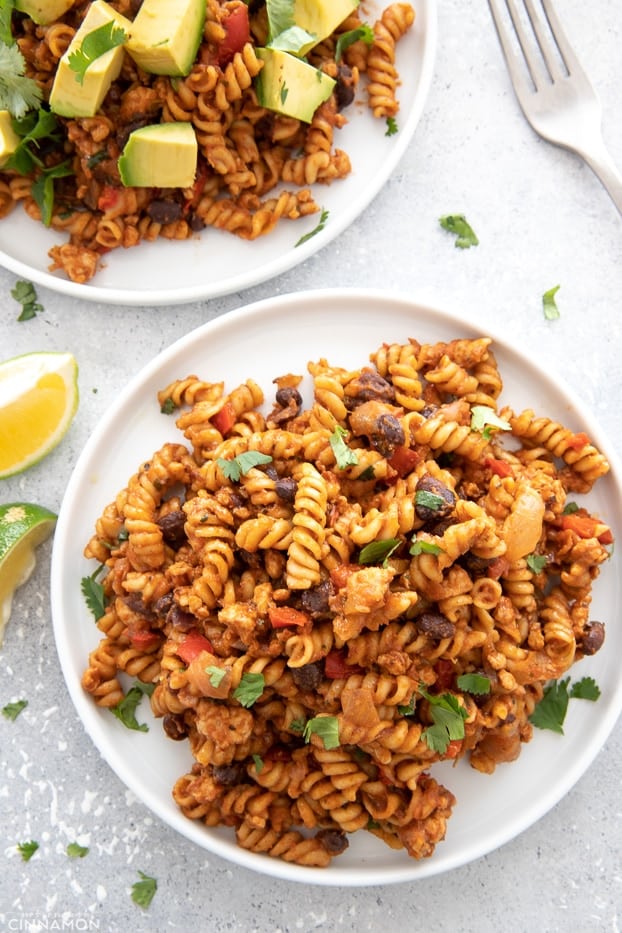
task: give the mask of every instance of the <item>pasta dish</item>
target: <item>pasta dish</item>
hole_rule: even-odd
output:
[[[186,75],[148,73],[122,48],[118,72],[97,110],[85,116],[66,116],[62,106],[49,107],[63,62],[80,52],[86,43],[69,55],[81,25],[95,3],[65,0],[66,12],[42,26],[16,7],[11,16],[12,40],[22,57],[27,77],[36,82],[41,105],[12,123],[13,151],[0,158],[0,217],[7,218],[18,203],[33,218],[67,237],[50,249],[51,269],[80,284],[91,280],[110,251],[158,239],[187,240],[212,227],[250,241],[270,233],[279,222],[321,213],[314,191],[351,174],[351,155],[337,146],[338,130],[350,119],[355,119],[358,102],[378,119],[378,133],[398,132],[399,78],[395,63],[397,43],[415,22],[415,11],[409,3],[389,3],[370,24],[355,0],[348,5],[353,9],[333,31],[304,55],[314,74],[328,78],[334,91],[304,118],[285,114],[263,104],[257,92],[270,33],[266,4],[239,0],[205,0],[205,18],[197,53]],[[122,171],[129,142],[147,128],[173,125],[187,128],[196,149],[191,174],[172,183],[165,174],[160,182]],[[120,17],[129,35],[142,7],[134,0],[113,0],[104,6]],[[277,101],[292,100],[291,86],[282,85]],[[84,81],[98,61],[95,57],[80,77]]]
[[[614,541],[608,524],[578,502],[610,468],[588,437],[530,409],[515,411],[501,399],[503,385],[490,337],[433,343],[385,343],[352,371],[321,358],[308,362],[308,373],[275,375],[272,398],[251,378],[233,388],[192,373],[161,388],[157,401],[164,417],[174,417],[179,434],[153,453],[103,510],[84,552],[101,574],[100,642],[91,653],[81,683],[97,705],[119,712],[127,698],[127,678],[141,685],[168,738],[189,744],[194,764],[174,785],[172,795],[184,815],[209,827],[230,826],[240,847],[305,866],[324,867],[347,848],[350,834],[364,830],[415,859],[428,858],[443,839],[457,800],[433,775],[436,762],[464,759],[485,776],[516,759],[533,734],[534,715],[549,685],[603,646],[606,625],[590,616],[592,588]]]

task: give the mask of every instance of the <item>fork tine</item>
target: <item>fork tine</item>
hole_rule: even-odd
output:
[[[546,64],[550,77],[554,81],[567,76],[559,67],[559,60],[552,52],[552,43],[551,38],[545,29],[542,17],[536,10],[533,0],[524,0],[527,12],[538,43],[539,49]],[[557,43],[562,60],[569,72],[565,57],[562,52],[561,44],[557,38],[554,27],[549,17],[549,13],[546,7],[552,8],[551,3],[543,3],[544,10],[553,39]],[[553,10],[553,16],[557,27],[561,32],[561,28]],[[562,40],[568,49],[570,48],[562,31]]]
[[[569,73],[579,73],[583,74],[583,70],[567,38],[555,11],[552,0],[542,0],[542,4],[551,30],[567,69]]]
[[[507,14],[507,0],[488,0],[498,36],[509,71],[514,88],[519,101],[532,90],[525,77],[524,61],[520,60],[509,37],[508,29],[504,21],[504,15],[501,10],[502,4]]]
[[[538,91],[542,85],[542,77],[535,57],[532,50],[533,44],[529,39],[519,15],[515,0],[505,0],[510,13],[515,32],[531,77],[533,84]],[[532,4],[530,2],[527,12],[531,21],[531,14],[536,14]],[[540,40],[541,29],[537,36]]]

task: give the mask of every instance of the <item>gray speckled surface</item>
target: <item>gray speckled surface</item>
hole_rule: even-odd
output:
[[[339,240],[279,279],[234,295],[169,310],[88,305],[39,288],[45,311],[28,324],[16,323],[18,309],[9,294],[16,277],[0,269],[0,357],[38,349],[71,349],[80,361],[81,404],[75,422],[61,446],[41,465],[2,484],[0,499],[38,501],[58,510],[73,462],[99,418],[137,368],[191,328],[257,298],[322,286],[363,286],[422,292],[460,309],[484,331],[490,327],[546,356],[552,370],[574,383],[617,449],[622,452],[622,384],[620,295],[622,291],[621,218],[588,168],[576,157],[539,140],[527,126],[513,97],[486,3],[443,0],[439,5],[439,45],[433,86],[415,138],[390,181],[368,209]],[[62,929],[255,931],[259,933],[401,929],[436,931],[619,931],[622,924],[622,732],[618,724],[591,767],[562,801],[535,825],[498,850],[453,872],[412,884],[356,889],[309,887],[261,876],[212,856],[163,825],[120,783],[87,737],[67,694],[56,653],[49,610],[49,541],[40,548],[36,572],[18,593],[0,657],[0,706],[24,695],[30,704],[15,723],[0,719],[0,930]],[[558,3],[569,33],[604,102],[604,134],[616,162],[622,166],[622,122],[620,118],[622,7],[613,0],[598,0],[588,8],[577,0]],[[439,215],[463,211],[479,234],[479,248],[460,252],[438,225]],[[158,878],[158,893],[146,912],[131,902],[130,890],[139,870]],[[559,282],[560,320],[545,322],[541,310],[541,293]],[[21,861],[14,844],[34,837],[41,847],[29,863]],[[87,858],[69,861],[64,847],[75,840],[91,847]]]

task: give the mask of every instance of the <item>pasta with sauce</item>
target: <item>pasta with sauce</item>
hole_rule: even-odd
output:
[[[52,229],[67,234],[67,241],[50,249],[51,271],[60,270],[78,284],[92,280],[107,253],[161,238],[185,241],[210,226],[250,241],[269,233],[282,221],[308,216],[320,211],[310,186],[331,184],[351,173],[351,156],[336,146],[336,133],[347,121],[345,112],[365,80],[368,108],[377,119],[394,119],[398,111],[399,76],[395,64],[396,45],[416,18],[411,4],[398,2],[387,5],[375,23],[365,24],[362,11],[356,10],[327,38],[308,53],[308,62],[337,81],[333,94],[315,110],[310,123],[270,111],[259,104],[254,81],[264,65],[255,50],[267,41],[268,25],[265,4],[247,4],[240,0],[206,0],[206,17],[201,44],[189,75],[181,78],[146,74],[125,52],[121,71],[94,117],[58,118],[55,133],[38,143],[37,163],[25,173],[9,163],[0,174],[0,217],[7,217],[18,202],[38,222],[44,217],[38,188],[60,165],[69,165],[68,171],[53,180],[54,200],[47,221]],[[131,132],[148,124],[190,122],[199,144],[195,184],[185,188],[123,187],[117,162]],[[46,107],[58,65],[91,4],[85,0],[76,0],[59,21],[42,26],[15,10],[12,14],[13,37],[25,61],[27,75],[37,81]],[[241,13],[247,22],[247,41],[233,51],[227,47],[227,21]],[[336,56],[339,37],[365,25],[372,29],[370,43],[357,39]],[[110,6],[131,21],[141,5],[134,0],[111,0]]]
[[[608,472],[609,463],[584,434],[501,404],[502,382],[489,338],[432,344],[383,344],[360,369],[346,370],[323,359],[308,362],[313,396],[304,403],[300,375],[280,375],[272,404],[253,380],[231,389],[192,373],[161,389],[157,403],[173,412],[185,443],[171,441],[154,453],[103,511],[84,553],[104,565],[105,612],[98,623],[102,636],[84,671],[83,687],[101,707],[117,706],[127,675],[152,685],[151,705],[168,738],[188,742],[195,762],[171,790],[187,818],[232,828],[241,847],[307,866],[325,867],[347,847],[349,833],[365,830],[415,859],[428,858],[443,839],[456,800],[431,772],[436,761],[463,758],[485,775],[516,759],[533,734],[530,718],[549,680],[562,677],[576,661],[601,649],[605,624],[590,617],[591,590],[613,542],[608,524],[567,497],[584,492]],[[440,705],[453,721],[453,731],[435,714]]]

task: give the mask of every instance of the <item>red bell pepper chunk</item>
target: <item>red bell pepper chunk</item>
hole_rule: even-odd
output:
[[[148,629],[128,629],[127,633],[133,647],[139,650],[148,651],[160,643],[160,635]]]
[[[236,414],[232,404],[229,402],[225,402],[223,406],[211,419],[212,423],[220,433],[224,436],[229,432],[235,423],[236,419]]]
[[[190,664],[202,651],[207,651],[213,654],[213,647],[210,641],[197,630],[191,630],[177,647],[177,654],[186,664]]]
[[[287,627],[305,625],[311,621],[310,616],[306,613],[287,606],[281,607],[273,607],[268,610],[270,622],[273,628],[283,628]]]
[[[503,460],[492,458],[487,458],[485,461],[485,466],[489,467],[492,473],[502,478],[513,476],[513,470],[511,465],[507,462]]]
[[[236,53],[241,51],[250,40],[250,29],[248,13],[248,9],[246,5],[240,6],[232,9],[228,16],[221,22],[226,34],[219,46],[218,53],[218,64],[222,67],[226,66],[233,58]]]
[[[459,754],[462,748],[464,739],[456,739],[454,740],[450,740],[448,745],[443,755],[443,759],[452,759],[456,758]]]
[[[567,446],[575,450],[579,450],[586,446],[590,442],[589,438],[585,432],[577,432],[570,437],[567,441]]]
[[[584,539],[596,537],[599,542],[604,545],[613,543],[613,536],[611,531],[608,526],[589,515],[578,512],[561,516],[561,525],[562,529],[572,531],[580,537]]]
[[[388,462],[392,469],[401,477],[408,475],[417,465],[420,462],[421,458],[418,452],[409,448],[402,446],[398,446],[394,451]]]
[[[436,674],[436,680],[434,686],[434,690],[440,692],[448,690],[453,686],[454,676],[454,666],[451,660],[445,659],[439,659],[434,666],[434,670]]]
[[[97,203],[98,209],[105,212],[116,206],[120,193],[118,189],[109,185],[105,185],[102,190]]]
[[[347,652],[343,649],[340,650],[334,649],[327,654],[324,660],[324,673],[327,678],[332,679],[343,679],[354,674],[361,674],[363,669],[360,666],[347,664]]]

